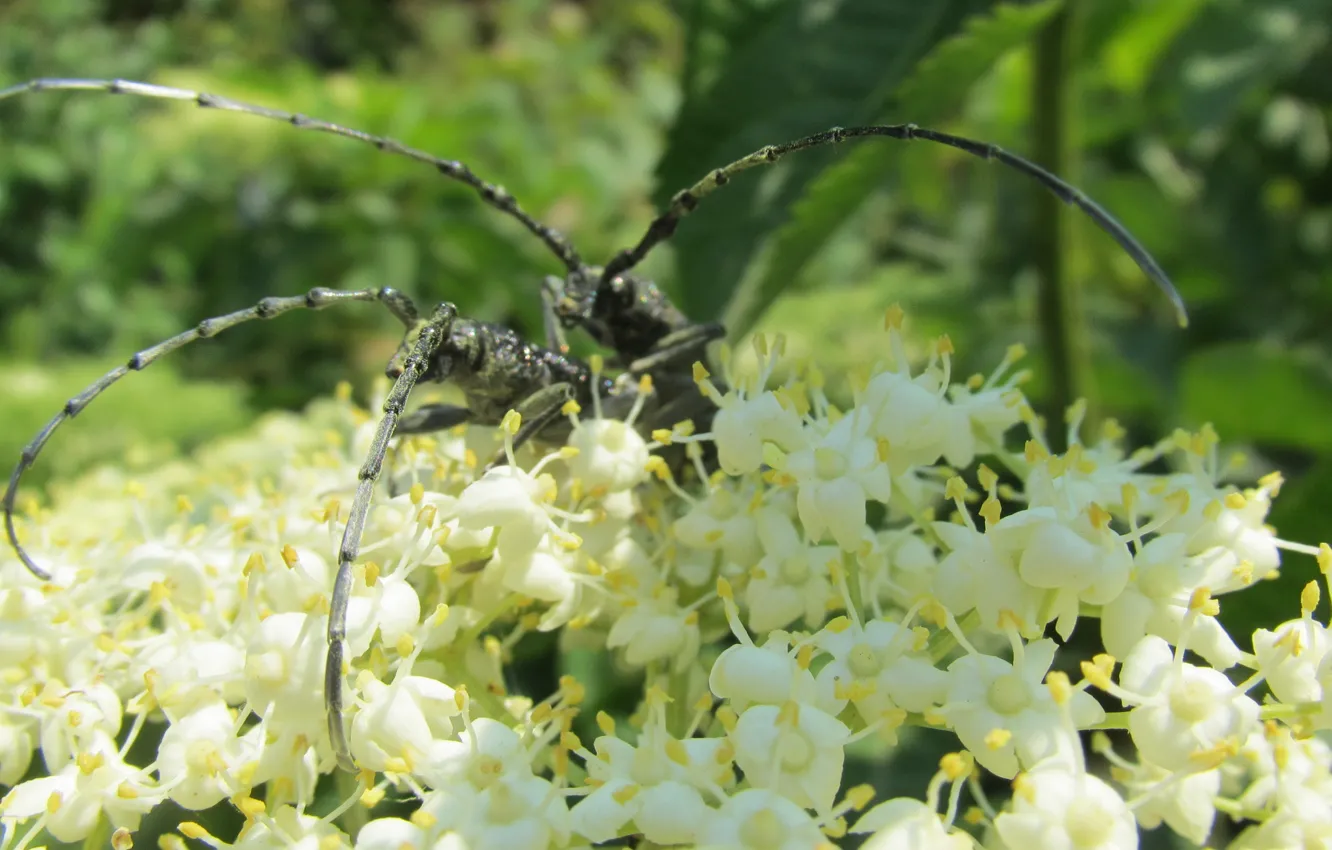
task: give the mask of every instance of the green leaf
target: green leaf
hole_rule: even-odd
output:
[[[1170,92],[1176,100],[1172,116],[1178,126],[1196,132],[1221,133],[1243,115],[1243,107],[1255,98],[1265,98],[1277,83],[1326,49],[1328,38],[1327,28],[1323,25],[1332,9],[1330,0],[1276,0],[1265,3],[1210,3],[1172,48],[1183,63],[1178,72],[1181,85]]]
[[[183,378],[168,361],[130,377],[104,395],[59,431],[23,483],[35,486],[54,477],[67,476],[107,461],[131,469],[147,468],[173,455],[179,446],[191,447],[216,436],[239,428],[254,417],[239,384]],[[52,366],[0,360],[0,370],[6,375],[8,391],[0,397],[0,418],[7,426],[0,434],[0,458],[17,458],[21,448],[71,397],[124,358],[68,361]]]
[[[689,0],[685,14],[687,20],[684,43],[684,60],[680,76],[682,93],[688,98],[698,96],[714,83],[716,75],[728,55],[742,48],[751,37],[763,32],[773,14],[780,12],[786,0]]]
[[[788,0],[764,15],[758,27],[745,30],[745,41],[727,54],[710,87],[686,96],[657,171],[659,204],[712,169],[767,145],[801,137],[835,126],[866,122],[883,113],[894,91],[938,42],[956,32],[970,13],[993,5],[987,0],[945,0],[923,3],[912,0],[844,0],[838,4]],[[781,165],[738,178],[682,225],[675,241],[682,306],[697,320],[718,315],[764,239],[785,221],[791,207],[811,180],[832,160],[832,152],[822,149],[787,158]]]
[[[1332,450],[1332,433],[1325,425],[1332,417],[1332,378],[1295,353],[1251,343],[1239,343],[1208,348],[1189,357],[1181,371],[1181,396],[1184,416],[1188,422],[1211,422],[1224,440],[1254,441],[1283,446]]]
[[[889,176],[900,154],[900,145],[873,143],[863,144],[819,175],[792,210],[791,221],[778,232],[760,274],[748,276],[739,286],[724,318],[732,337],[742,335],[782,290],[788,287],[836,231]],[[1003,55],[1025,43],[1062,4],[1062,0],[1049,0],[1031,5],[1006,4],[995,7],[992,15],[971,17],[964,31],[939,44],[917,67],[911,78],[900,89],[892,113],[898,119],[921,123],[938,122],[958,108],[974,83]]]
[[[1102,50],[1102,58],[1098,65],[1106,81],[1124,94],[1137,94],[1142,91],[1167,51],[1177,38],[1203,10],[1207,0],[1158,0],[1149,4],[1142,4],[1122,27],[1114,32]]]

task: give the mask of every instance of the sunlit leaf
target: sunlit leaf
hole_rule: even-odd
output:
[[[1124,93],[1138,92],[1149,79],[1165,51],[1175,39],[1207,5],[1207,0],[1154,0],[1148,3],[1139,3],[1136,12],[1107,40],[1102,52],[1102,60],[1098,65],[1110,83]]]
[[[1332,419],[1332,378],[1292,352],[1250,343],[1238,343],[1214,347],[1194,354],[1183,365],[1180,377],[1181,408],[1185,420],[1192,423],[1211,422],[1227,440],[1260,442],[1280,446],[1332,450],[1332,430],[1326,426]]]
[[[834,126],[868,122],[880,115],[917,63],[940,41],[958,31],[969,15],[992,4],[979,0],[921,3],[910,0],[848,0],[836,4],[789,2],[767,20],[761,31],[748,33],[745,45],[729,54],[713,85],[683,104],[657,172],[659,204],[715,168],[768,144],[799,138]],[[678,276],[685,309],[696,318],[718,316],[763,240],[786,220],[789,210],[811,179],[838,155],[818,149],[791,156],[779,166],[740,177],[701,206],[675,237]]]
[[[901,152],[900,146],[884,140],[868,140],[821,173],[791,210],[791,220],[775,235],[775,243],[764,260],[762,274],[746,277],[729,306],[725,319],[732,336],[743,334],[758,316],[798,275],[829,238],[890,175]],[[965,31],[939,44],[920,64],[898,92],[892,110],[876,120],[927,123],[940,121],[957,108],[974,83],[1000,56],[1021,45],[1062,5],[1061,0],[1050,0],[1032,5],[997,5],[992,14],[968,19]]]

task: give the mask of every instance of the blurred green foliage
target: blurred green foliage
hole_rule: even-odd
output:
[[[540,245],[461,187],[416,164],[270,122],[119,96],[46,94],[0,103],[0,339],[10,359],[50,362],[73,356],[125,356],[209,316],[244,307],[267,295],[299,293],[313,286],[398,286],[427,303],[449,298],[474,315],[536,327],[535,283],[552,268]],[[618,3],[599,10],[529,1],[502,4],[125,2],[111,0],[25,0],[0,5],[0,82],[42,75],[139,77],[301,110],[461,160],[517,195],[532,212],[570,233],[589,254],[606,254],[631,235],[624,214],[648,215],[646,195],[663,125],[677,101],[669,61],[679,37],[676,20],[653,3]],[[209,344],[193,346],[154,367],[245,387],[218,399],[256,409],[299,405],[346,376],[363,380],[379,370],[396,343],[385,316],[364,310],[289,317],[278,326],[246,325]],[[237,423],[234,416],[195,421],[151,429],[193,442]],[[133,418],[176,418],[169,396]],[[46,416],[59,408],[43,396]],[[79,385],[61,382],[66,398]]]
[[[173,369],[148,371],[91,407],[79,418],[79,438],[63,442],[61,449],[42,457],[47,475],[72,476],[83,472],[94,462],[114,457],[131,469],[143,469],[167,459],[176,445],[197,440],[200,436],[237,430],[254,421],[244,391],[239,385],[199,379],[186,379]],[[0,457],[17,458],[24,444],[61,408],[73,388],[84,387],[108,369],[102,360],[70,359],[49,366],[0,360],[0,374],[4,375],[4,391],[0,396],[0,420],[6,424],[0,435]]]
[[[562,0],[379,0],[10,0],[0,5],[0,86],[43,75],[127,77],[194,88],[335,120],[465,162],[571,237],[585,258],[598,262],[632,242],[672,192],[757,147],[850,123],[916,121],[1026,152],[1041,148],[1033,134],[1033,38],[1074,3],[1080,15],[1061,88],[1074,108],[1057,120],[1072,139],[1074,182],[1122,219],[1171,273],[1193,311],[1189,330],[1175,329],[1166,302],[1109,238],[1079,218],[1059,242],[1070,286],[1082,291],[1078,342],[1091,354],[1090,380],[1076,388],[1125,421],[1137,441],[1214,420],[1226,441],[1257,453],[1245,471],[1282,467],[1294,480],[1272,519],[1285,533],[1311,541],[1326,538],[1332,455],[1327,419],[1332,403],[1332,145],[1332,0]],[[460,187],[413,163],[273,123],[174,104],[92,94],[38,94],[0,102],[0,458],[7,458],[94,373],[203,318],[317,286],[399,286],[426,303],[448,298],[468,313],[538,333],[537,281],[559,268],[536,241]],[[876,315],[891,302],[905,303],[916,335],[952,334],[964,371],[986,369],[1015,341],[1034,352],[1033,398],[1051,398],[1043,357],[1051,330],[1037,321],[1035,186],[1020,176],[937,145],[877,141],[803,154],[740,178],[706,202],[644,266],[698,319],[725,317],[736,334],[756,325],[783,331],[834,374],[881,355]],[[397,343],[393,321],[368,307],[253,323],[185,351],[124,382],[57,439],[36,473],[71,472],[99,458],[149,458],[247,423],[262,408],[298,405],[348,377],[364,387]],[[1251,609],[1224,612],[1243,621],[1295,614],[1261,610],[1309,576],[1294,567]]]
[[[0,115],[0,307],[5,345],[18,357],[37,358],[127,350],[168,336],[204,316],[237,309],[269,294],[302,292],[312,286],[399,285],[427,302],[447,298],[474,314],[533,322],[533,285],[551,266],[538,244],[461,188],[417,164],[261,120],[105,95],[39,95],[5,103]],[[618,4],[595,20],[582,8],[529,2],[498,5],[483,15],[468,4],[382,4],[382,13],[362,21],[372,3],[123,3],[92,0],[26,0],[0,10],[0,72],[7,82],[41,74],[145,78],[304,111],[459,159],[510,190],[545,220],[569,231],[588,253],[605,253],[628,236],[623,215],[644,197],[660,132],[676,98],[664,57],[676,37],[674,21],[650,4]],[[389,345],[381,315],[334,314],[286,320],[281,328],[249,326],[177,356],[180,369],[244,382],[257,405],[295,404],[368,365]]]

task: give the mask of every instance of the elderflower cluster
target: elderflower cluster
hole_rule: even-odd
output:
[[[1069,412],[1067,452],[1055,455],[1022,392],[1015,348],[990,376],[954,380],[949,340],[932,343],[924,367],[912,368],[898,310],[886,319],[885,362],[854,382],[846,410],[831,403],[818,370],[759,338],[750,359],[723,353],[723,376],[695,367],[697,389],[717,408],[709,423],[657,423],[650,381],[625,422],[566,404],[570,435],[562,449],[513,448],[516,414],[498,430],[510,463],[486,468],[497,450],[496,429],[468,429],[398,441],[389,456],[351,583],[343,690],[354,775],[338,771],[325,720],[323,667],[336,553],[376,419],[341,394],[300,416],[283,415],[135,482],[108,469],[57,491],[51,510],[27,506],[20,535],[53,579],[40,583],[6,550],[0,567],[0,850],[24,850],[53,840],[130,847],[145,815],[168,802],[190,812],[224,806],[245,820],[239,834],[215,835],[194,819],[175,823],[163,846],[517,850],[584,847],[636,836],[654,845],[763,850],[822,850],[858,840],[864,848],[1137,848],[1141,831],[1164,826],[1195,846],[1229,837],[1238,848],[1332,847],[1332,752],[1316,733],[1332,729],[1332,638],[1314,615],[1320,585],[1306,585],[1293,620],[1236,636],[1218,619],[1221,598],[1275,574],[1283,550],[1310,555],[1326,575],[1332,551],[1283,541],[1264,522],[1280,479],[1241,490],[1222,481],[1215,433],[1206,428],[1131,451],[1113,423],[1093,442],[1081,441],[1081,409]],[[527,694],[511,670],[534,634],[555,632],[564,651],[602,650],[637,696],[628,708],[566,673],[551,693]],[[848,783],[849,754],[890,759],[908,727],[946,743],[936,773],[917,795],[875,802],[873,788]],[[1104,651],[1089,658],[1063,643],[1077,630],[1094,633]]]

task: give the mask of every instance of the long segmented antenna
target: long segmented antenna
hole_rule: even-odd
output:
[[[366,460],[359,471],[357,488],[339,549],[339,564],[331,600],[327,635],[328,645],[325,669],[325,700],[329,735],[339,766],[354,773],[357,769],[351,756],[343,721],[342,682],[347,613],[353,579],[352,566],[358,555],[374,488],[380,474],[388,445],[412,389],[428,368],[431,359],[449,333],[458,313],[456,307],[448,302],[437,307],[429,321],[422,326],[410,355],[403,360],[400,373],[383,405],[383,413]],[[444,372],[436,377],[441,383],[450,377]]]
[[[397,141],[303,115],[242,102],[216,95],[174,87],[117,79],[39,78],[0,90],[0,101],[26,93],[59,90],[80,90],[193,102],[200,108],[211,108],[256,116],[289,124],[299,129],[307,129],[353,139],[389,153],[406,157],[434,167],[440,174],[471,187],[488,205],[511,216],[544,242],[572,274],[585,268],[577,252],[561,233],[542,224],[525,212],[508,192],[481,179],[461,162],[440,158]]]
[[[419,321],[416,309],[408,297],[394,289],[334,290],[320,287],[312,289],[302,296],[264,298],[251,308],[203,320],[193,328],[137,353],[125,364],[111,370],[68,401],[23,450],[12,474],[2,502],[7,539],[22,562],[32,574],[42,581],[50,580],[51,574],[36,564],[19,542],[14,523],[14,503],[22,476],[31,467],[50,438],[60,425],[78,414],[103,392],[132,371],[140,371],[161,357],[196,340],[214,336],[232,327],[254,319],[270,319],[296,309],[317,310],[345,302],[378,302],[383,304],[409,329]]]
[[[671,237],[680,221],[694,210],[700,201],[741,171],[776,162],[786,154],[856,138],[876,136],[908,141],[920,139],[950,146],[982,159],[997,161],[1038,181],[1068,205],[1075,206],[1112,237],[1171,301],[1180,324],[1187,325],[1187,312],[1182,298],[1169,278],[1152,256],[1120,222],[1101,206],[1076,188],[1032,162],[994,145],[910,124],[829,129],[820,133],[782,144],[766,146],[728,165],[714,170],[690,187],[674,195],[666,211],[656,218],[636,246],[619,252],[604,268],[600,282],[603,287],[617,276],[633,268],[658,244]]]

